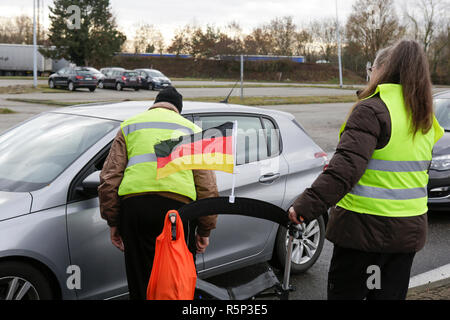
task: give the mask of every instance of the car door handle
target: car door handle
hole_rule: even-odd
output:
[[[271,183],[280,178],[280,173],[276,173],[278,174],[269,174],[261,176],[259,180],[260,183]]]

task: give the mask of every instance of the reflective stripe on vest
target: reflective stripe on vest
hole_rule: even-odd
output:
[[[427,171],[431,164],[433,144],[443,136],[443,128],[434,124],[432,130],[425,134],[419,131],[414,138],[410,132],[411,121],[404,102],[402,85],[384,84],[379,86],[374,94],[370,98],[379,94],[389,111],[392,126],[390,140],[384,148],[375,150],[361,179],[357,184],[337,205],[347,210],[363,214],[369,214],[390,217],[408,217],[421,215],[427,212],[427,193],[428,175]],[[341,129],[341,133],[345,130],[345,123]]]
[[[129,134],[134,132],[138,130],[149,129],[156,129],[177,130],[186,131],[186,134],[194,134],[194,132],[191,128],[178,124],[174,123],[162,122],[145,122],[141,123],[138,123],[130,124],[124,127],[123,126],[123,130],[124,136],[128,136]]]
[[[128,163],[118,192],[120,196],[150,192],[169,192],[183,195],[193,200],[196,200],[196,191],[192,170],[187,170],[179,171],[163,179],[156,180],[157,160],[154,150],[154,145],[161,141],[179,137],[183,135],[201,132],[200,128],[174,111],[161,108],[156,108],[145,112],[123,122],[121,126],[127,149]]]

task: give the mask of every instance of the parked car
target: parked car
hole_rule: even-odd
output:
[[[71,91],[74,91],[78,88],[88,88],[91,92],[95,91],[97,87],[98,79],[96,75],[88,68],[84,67],[66,67],[53,74],[49,77],[48,84],[50,88],[55,88],[62,87],[67,88]]]
[[[136,71],[126,70],[119,68],[112,68],[107,71],[105,77],[103,81],[102,85],[99,86],[102,88],[113,88],[117,90],[117,91],[121,91],[125,88],[131,88],[135,90],[135,91],[139,91],[141,87],[141,80],[138,73]]]
[[[171,86],[172,84],[169,78],[167,78],[164,74],[157,70],[153,69],[137,69],[134,71],[137,71],[142,80],[141,87],[142,88],[150,90],[162,89],[166,87]]]
[[[445,129],[445,133],[443,137],[435,146],[433,153],[433,159],[429,173],[429,183],[428,187],[429,201],[429,206],[431,210],[437,210],[450,211],[450,91],[438,94],[434,97],[436,117],[441,126]]]
[[[100,171],[122,121],[146,110],[151,103],[146,101],[109,104],[97,104],[64,108],[42,114],[0,135],[0,299],[100,299],[117,298],[128,294],[123,253],[112,245],[107,224],[100,216],[97,189]],[[312,183],[324,168],[324,153],[289,113],[240,106],[185,101],[182,115],[206,129],[237,119],[240,130],[238,134],[236,196],[258,199],[277,205],[287,211],[299,194]],[[287,252],[287,233],[285,229],[267,220],[247,217],[222,215],[218,217],[217,227],[212,233],[206,253],[197,255],[197,267],[200,279],[209,277],[266,261],[276,261],[282,268]],[[307,225],[302,239],[294,241],[292,273],[304,272],[312,266],[320,255],[324,241],[325,224],[328,217],[323,216]],[[229,196],[233,175],[217,171],[218,190],[222,196]],[[67,284],[76,270],[80,271],[80,289],[72,290]]]
[[[91,67],[83,67],[89,70],[94,74],[98,81],[97,85],[98,85],[103,82],[103,80],[105,77],[105,75],[101,72],[95,68]]]
[[[116,67],[104,67],[106,68],[102,68],[98,71],[103,74],[104,77],[103,77],[102,81],[99,82],[98,86],[101,90],[102,89],[104,88],[103,83],[104,79],[106,78],[107,74],[113,71],[119,70],[121,71],[125,71],[125,69],[124,68]]]

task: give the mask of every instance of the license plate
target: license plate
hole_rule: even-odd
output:
[[[85,80],[92,80],[92,78],[85,78]]]
[[[168,84],[163,84],[164,87],[168,86]]]
[[[137,78],[134,77],[130,78],[130,81],[136,81],[136,79]]]

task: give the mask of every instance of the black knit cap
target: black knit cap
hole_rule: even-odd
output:
[[[178,110],[180,114],[181,114],[183,107],[183,100],[182,102],[183,97],[182,96],[174,87],[170,86],[160,91],[156,98],[154,103],[163,102],[167,102],[173,104]]]

